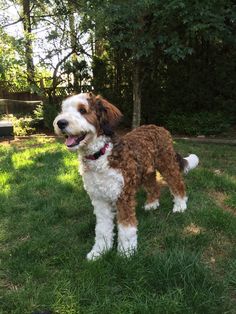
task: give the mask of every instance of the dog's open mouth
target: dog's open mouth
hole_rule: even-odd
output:
[[[68,147],[73,147],[80,144],[80,142],[84,140],[86,136],[86,132],[85,134],[83,134],[79,136],[66,136],[66,140],[65,143],[67,146]]]

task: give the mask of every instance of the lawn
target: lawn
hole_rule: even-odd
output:
[[[83,188],[82,181],[77,172],[77,158],[75,154],[67,152],[62,144],[52,139],[35,139],[0,146],[0,255],[1,259],[0,274],[0,313],[26,314],[46,310],[62,314],[81,314],[86,313],[114,314],[205,313],[236,313],[236,146],[188,143],[179,141],[175,144],[178,151],[184,154],[193,152],[199,155],[201,162],[200,166],[185,177],[189,199],[187,211],[183,214],[172,214],[172,200],[168,189],[163,189],[160,210],[144,213],[143,206],[146,194],[141,190],[138,195],[137,215],[139,220],[139,246],[138,253],[129,259],[118,256],[115,249],[96,262],[88,262],[85,258],[87,252],[91,249],[94,239],[94,226],[95,222],[90,201]]]

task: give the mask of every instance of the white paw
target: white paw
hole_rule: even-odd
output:
[[[121,246],[123,245],[118,245],[118,252],[121,256],[130,257],[135,254],[135,253],[137,250],[137,245],[131,244],[127,245],[125,246],[127,247]]]
[[[135,226],[125,226],[121,224],[118,224],[118,252],[122,255],[128,257],[129,257],[135,253],[137,249],[137,227]]]
[[[187,208],[187,203],[186,205],[187,199],[187,197],[182,198],[178,197],[175,197],[174,200],[174,205],[173,210],[174,214],[176,212],[184,212]]]
[[[93,261],[99,258],[103,253],[105,252],[97,249],[92,249],[87,255],[87,260],[92,261]]]
[[[158,199],[153,202],[151,203],[146,204],[148,203],[145,204],[144,208],[146,211],[153,210],[157,209],[158,208],[160,204],[159,205],[159,200]]]

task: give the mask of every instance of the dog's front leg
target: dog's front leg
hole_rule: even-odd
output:
[[[105,252],[112,248],[113,244],[114,232],[113,234],[114,224],[114,220],[115,212],[112,206],[112,205],[107,202],[99,200],[93,200],[92,203],[94,207],[94,213],[96,216],[95,240],[95,243],[92,249],[87,255],[87,259],[90,260],[94,260],[100,256]]]

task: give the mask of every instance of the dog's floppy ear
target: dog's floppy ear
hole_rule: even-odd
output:
[[[94,104],[100,127],[104,134],[109,136],[113,135],[114,131],[113,132],[114,129],[118,124],[122,117],[122,114],[119,109],[100,96],[96,96],[94,100]]]

